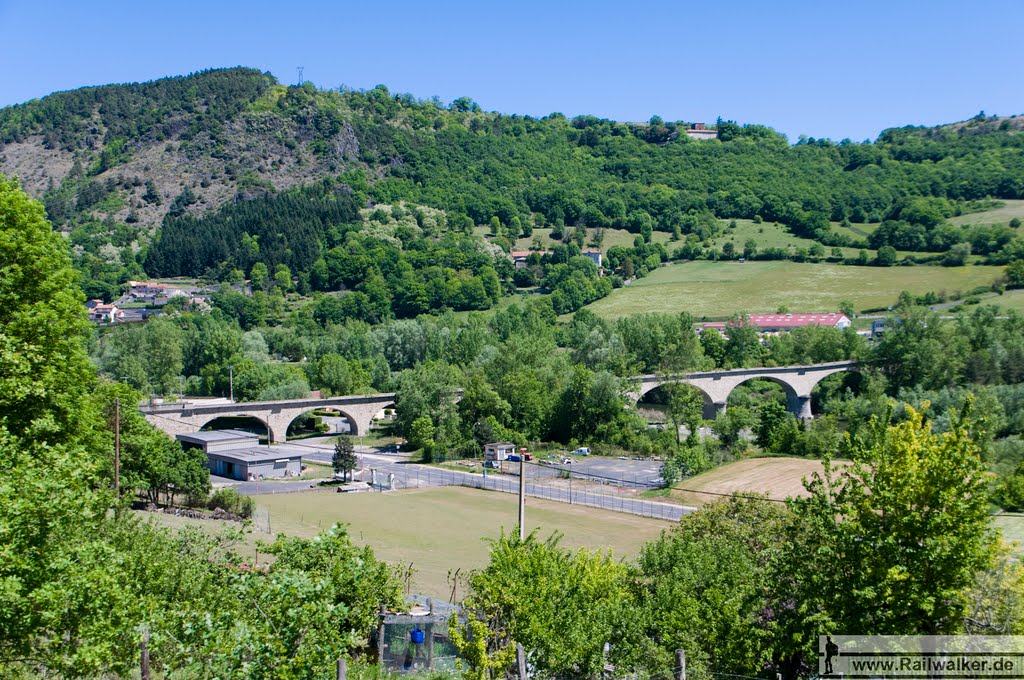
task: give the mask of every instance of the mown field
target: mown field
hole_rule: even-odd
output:
[[[784,261],[730,262],[697,261],[666,266],[590,305],[591,310],[603,317],[614,318],[642,312],[676,313],[685,310],[698,317],[727,317],[737,312],[766,313],[785,305],[792,313],[836,311],[841,301],[849,299],[857,310],[893,305],[903,289],[919,295],[931,291],[952,293],[990,284],[1003,273],[1003,268],[990,266],[947,267],[858,267],[821,263],[815,264]]]
[[[862,223],[852,224],[848,227],[844,227],[838,222],[832,222],[831,225],[833,231],[839,234],[848,236],[857,239],[865,239],[877,229],[880,223]]]
[[[448,570],[462,568],[463,572],[486,565],[488,550],[487,540],[513,530],[517,520],[517,500],[513,495],[465,488],[434,488],[383,494],[354,494],[308,493],[256,496],[257,506],[269,511],[272,532],[312,536],[334,522],[348,523],[353,537],[358,543],[371,545],[379,557],[391,563],[411,563],[416,570],[415,587],[419,592],[445,597],[450,589],[447,583]],[[668,524],[664,522],[578,506],[527,499],[527,525],[544,537],[556,531],[564,535],[562,543],[565,547],[611,548],[617,557],[634,557],[643,543],[653,540]]]
[[[351,534],[357,543],[371,545],[378,557],[390,563],[411,563],[416,571],[415,591],[447,598],[451,588],[447,582],[448,571],[461,568],[463,573],[486,564],[488,552],[487,539],[497,538],[502,531],[511,532],[517,523],[517,500],[515,495],[454,487],[404,491],[385,494],[298,493],[256,496],[257,507],[269,511],[271,532],[310,537],[336,522],[349,524]],[[528,498],[527,503],[527,525],[545,538],[553,532],[563,533],[562,545],[571,548],[610,548],[617,558],[633,558],[643,544],[656,538],[669,523],[619,513]]]
[[[685,504],[699,506],[722,499],[721,494],[729,495],[734,493],[747,494],[754,493],[767,495],[770,499],[783,500],[788,497],[806,494],[801,480],[823,469],[820,461],[800,458],[767,457],[747,459],[729,463],[680,482],[670,494],[672,498]]]

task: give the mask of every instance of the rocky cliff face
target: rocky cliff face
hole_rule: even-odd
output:
[[[47,193],[68,180],[100,183],[116,197],[102,202],[95,210],[99,217],[134,223],[152,230],[158,226],[176,198],[187,188],[196,199],[183,209],[196,215],[234,200],[249,200],[269,190],[279,190],[314,181],[328,174],[336,174],[358,163],[360,145],[352,126],[345,121],[334,135],[326,138],[297,121],[270,113],[245,112],[222,125],[215,136],[206,130],[194,135],[181,125],[166,140],[139,140],[132,143],[127,160],[85,179],[86,170],[102,153],[107,145],[96,144],[94,149],[49,148],[44,135],[34,135],[22,140],[0,145],[0,174],[18,177],[24,189],[35,198],[43,199]],[[96,127],[97,138],[107,135],[103,127]],[[147,181],[155,188],[157,199],[148,190]]]

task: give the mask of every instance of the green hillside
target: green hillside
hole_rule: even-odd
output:
[[[751,240],[758,245],[747,259],[821,259],[820,245],[835,260],[892,262],[885,248],[912,253],[949,253],[947,265],[979,257],[1002,264],[1022,253],[1015,224],[982,216],[1024,199],[1024,118],[977,118],[944,127],[885,129],[874,143],[805,139],[793,144],[770,128],[718,120],[716,140],[690,140],[683,121],[616,122],[583,115],[570,120],[557,113],[541,118],[483,111],[468,97],[446,104],[377,88],[367,91],[320,91],[309,83],[284,87],[270,74],[238,67],[136,84],[101,86],[63,92],[0,110],[0,173],[17,176],[27,191],[44,200],[50,220],[70,236],[78,266],[93,293],[109,298],[129,277],[187,275],[223,279],[262,263],[271,271],[284,264],[301,291],[330,290],[370,273],[365,253],[351,250],[386,248],[390,264],[372,263],[394,291],[394,250],[430,250],[428,243],[484,225],[493,237],[488,245],[477,237],[471,249],[495,260],[468,266],[455,262],[434,279],[441,285],[478,276],[483,265],[497,269],[505,294],[516,285],[536,285],[551,274],[544,268],[518,282],[499,262],[501,249],[569,243],[563,265],[575,254],[570,244],[623,248],[610,262],[626,280],[668,259],[737,259]],[[558,309],[570,310],[607,292],[588,276]],[[634,250],[630,235],[665,247]],[[473,290],[474,300],[452,308],[481,307],[480,290]],[[331,250],[336,250],[336,270],[323,274]],[[427,307],[439,304],[450,295],[434,293]]]

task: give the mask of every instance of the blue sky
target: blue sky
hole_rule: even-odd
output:
[[[218,2],[0,0],[0,106],[21,102],[58,90],[115,82],[141,81],[213,67],[244,65],[270,71],[284,83],[297,82],[296,66],[304,66],[304,78],[323,88],[388,86],[391,90],[446,101],[469,95],[485,109],[540,116],[556,111],[636,122],[658,114],[667,120],[714,121],[717,117],[769,125],[790,136],[872,139],[885,127],[960,121],[982,111],[1004,115],[1024,113],[1024,69],[1020,55],[1024,0],[992,0],[981,5],[959,2],[786,0],[720,3],[538,2],[345,2]]]

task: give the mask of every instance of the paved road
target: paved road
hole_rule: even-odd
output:
[[[554,483],[554,478],[569,471],[575,479],[586,479],[588,475],[598,475],[608,478],[620,477],[626,480],[626,486],[650,486],[658,477],[659,462],[590,457],[578,459],[574,464],[553,466],[534,464],[527,465],[527,479],[543,478],[543,483],[527,482],[526,494],[532,497],[675,521],[695,508],[615,494],[610,483],[607,492],[596,493],[591,484]],[[492,474],[485,477],[476,471],[448,470],[410,462],[400,454],[382,452],[370,447],[355,447],[361,470],[356,479],[369,482],[371,468],[377,471],[377,479],[379,487],[386,487],[390,473],[395,476],[396,488],[460,485],[518,494],[518,474]],[[247,495],[304,491],[317,487],[317,482],[309,480],[288,481],[233,482],[239,492]],[[304,458],[329,465],[334,445],[306,441],[300,445],[309,450]],[[519,469],[517,463],[506,463],[506,469],[514,473]],[[229,484],[233,480],[215,480]]]

